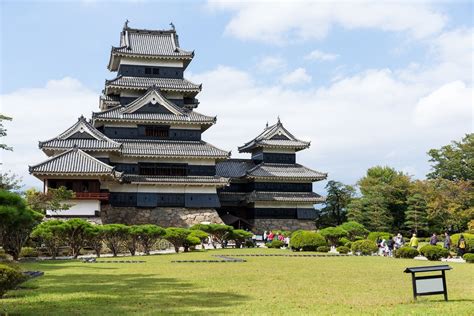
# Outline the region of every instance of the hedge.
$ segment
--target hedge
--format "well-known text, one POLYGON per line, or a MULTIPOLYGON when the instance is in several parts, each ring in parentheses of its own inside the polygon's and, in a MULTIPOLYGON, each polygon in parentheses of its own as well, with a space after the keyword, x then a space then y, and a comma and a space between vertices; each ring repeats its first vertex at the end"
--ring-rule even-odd
POLYGON ((359 240, 352 243, 351 249, 354 254, 356 253, 360 253, 362 255, 370 255, 376 252, 377 252, 378 248, 375 242, 375 241, 370 240, 366 239, 368 240, 359 240))
POLYGON ((418 250, 411 247, 405 246, 404 247, 394 250, 394 257, 399 258, 408 258, 412 259, 420 254, 418 250))
POLYGON ((425 245, 420 249, 420 253, 424 256, 429 260, 432 261, 436 261, 442 258, 445 258, 449 256, 449 251, 441 246, 425 245))
POLYGON ((453 250, 457 250, 457 245, 461 234, 463 235, 466 242, 466 252, 474 253, 474 234, 466 233, 462 233, 458 234, 453 234, 451 237, 451 247, 453 250))
POLYGON ((317 247, 316 251, 319 252, 326 253, 330 251, 330 248, 327 246, 321 246, 317 247))
POLYGON ((474 263, 474 254, 472 253, 466 253, 465 255, 464 253, 463 259, 468 263, 474 263))
POLYGON ((321 246, 327 246, 325 238, 321 235, 315 232, 299 230, 294 232, 291 236, 290 241, 290 246, 292 250, 303 251, 316 251, 317 248, 321 246))
POLYGON ((7 291, 14 289, 21 283, 26 280, 26 276, 23 275, 19 270, 4 264, 0 264, 0 298, 4 296, 7 291))
POLYGON ((341 254, 346 254, 350 252, 350 249, 348 247, 344 246, 338 246, 336 250, 341 254))
POLYGON ((284 246, 284 243, 282 241, 278 240, 272 240, 272 242, 266 244, 267 248, 276 248, 278 249, 284 246))

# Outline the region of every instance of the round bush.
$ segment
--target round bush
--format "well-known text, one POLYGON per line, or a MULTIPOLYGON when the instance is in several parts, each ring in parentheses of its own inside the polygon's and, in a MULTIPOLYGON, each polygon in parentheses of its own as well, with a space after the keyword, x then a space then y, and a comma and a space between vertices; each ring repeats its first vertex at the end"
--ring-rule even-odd
POLYGON ((425 245, 420 249, 420 253, 428 259, 428 260, 433 261, 439 260, 439 259, 448 257, 449 255, 449 251, 441 246, 425 245))
POLYGON ((397 258, 408 258, 412 259, 419 255, 419 251, 411 247, 402 247, 400 248, 395 250, 394 252, 394 256, 397 258))
POLYGON ((387 240, 391 238, 392 236, 393 235, 388 232, 370 232, 367 237, 367 239, 376 242, 378 238, 387 240))
POLYGON ((321 252, 326 253, 330 251, 330 248, 327 246, 320 246, 318 247, 317 247, 316 251, 319 252, 321 252))
POLYGON ((336 250, 341 254, 347 254, 351 251, 350 250, 348 247, 344 246, 338 246, 336 250))
POLYGON ((344 244, 344 246, 350 249, 351 249, 352 245, 352 242, 346 242, 348 243, 344 244))
POLYGON ((6 265, 2 264, 0 264, 0 298, 3 297, 3 296, 6 292, 15 288, 21 283, 26 280, 26 276, 25 276, 18 270, 6 265))
POLYGON ((325 238, 321 235, 315 232, 299 230, 294 232, 291 236, 290 241, 290 247, 295 251, 316 251, 317 247, 322 246, 327 246, 325 238))
POLYGON ((466 253, 465 255, 464 253, 463 259, 468 263, 474 263, 474 254, 472 253, 466 253))
POLYGON ((38 252, 36 248, 28 247, 24 247, 21 249, 20 256, 20 257, 29 258, 39 257, 38 256, 38 252))
POLYGON ((278 240, 272 240, 272 242, 266 244, 267 248, 276 248, 278 249, 284 246, 284 243, 282 241, 278 240))
POLYGON ((351 249, 354 254, 356 253, 360 253, 362 255, 370 255, 376 252, 377 252, 378 248, 375 242, 376 241, 368 240, 359 240, 352 243, 351 249))

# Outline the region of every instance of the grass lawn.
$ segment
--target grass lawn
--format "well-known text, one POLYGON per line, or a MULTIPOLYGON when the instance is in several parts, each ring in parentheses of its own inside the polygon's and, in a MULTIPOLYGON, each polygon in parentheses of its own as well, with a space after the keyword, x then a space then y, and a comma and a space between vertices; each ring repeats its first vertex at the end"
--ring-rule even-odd
POLYGON ((254 249, 229 249, 202 252, 136 257, 136 260, 146 260, 146 263, 137 264, 121 263, 82 263, 78 261, 50 261, 22 264, 24 269, 45 271, 45 276, 27 282, 23 289, 10 292, 0 302, 0 313, 42 315, 86 314, 90 315, 149 314, 243 314, 266 315, 344 314, 435 315, 474 315, 474 265, 451 263, 453 270, 447 272, 449 302, 444 302, 442 295, 420 298, 415 302, 412 297, 411 276, 401 272, 408 266, 441 264, 440 263, 378 257, 339 257, 303 258, 281 257, 246 257, 247 263, 171 263, 171 260, 213 259, 213 254, 278 253, 290 253, 286 250, 254 249))

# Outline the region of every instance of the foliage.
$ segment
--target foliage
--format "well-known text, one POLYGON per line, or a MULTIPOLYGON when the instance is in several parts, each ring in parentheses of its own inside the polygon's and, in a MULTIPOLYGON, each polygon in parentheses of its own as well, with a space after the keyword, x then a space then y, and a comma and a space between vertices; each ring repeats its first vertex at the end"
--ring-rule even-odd
POLYGON ((352 246, 352 242, 346 242, 348 243, 344 244, 344 246, 349 248, 349 250, 352 246))
POLYGON ((352 243, 351 249, 354 254, 356 253, 360 253, 362 255, 370 255, 376 252, 377 252, 378 248, 374 241, 370 240, 366 239, 368 240, 362 240, 356 241, 352 243))
POLYGON ((325 206, 320 210, 316 220, 316 226, 321 227, 335 226, 344 222, 346 218, 347 205, 349 204, 353 197, 355 193, 355 189, 350 185, 346 185, 340 182, 331 180, 327 183, 326 187, 327 193, 325 204, 325 206))
POLYGON ((343 237, 339 239, 337 244, 340 246, 343 246, 348 243, 351 242, 348 238, 344 237, 343 237))
POLYGON ((16 191, 20 190, 22 186, 21 183, 21 177, 8 171, 6 172, 0 172, 0 190, 12 191, 16 191))
POLYGON ((439 260, 439 259, 448 257, 449 255, 449 250, 446 249, 440 246, 435 245, 437 246, 427 244, 427 245, 422 246, 420 249, 420 253, 428 259, 428 260, 433 261, 439 260))
POLYGON ((388 232, 370 232, 367 237, 367 239, 373 241, 373 242, 377 241, 378 238, 387 240, 391 238, 392 236, 392 234, 388 232))
POLYGON ((269 248, 276 248, 278 249, 283 247, 284 245, 285 244, 281 241, 277 239, 273 239, 275 240, 272 240, 272 242, 266 244, 266 247, 269 248))
POLYGON ((68 210, 72 205, 66 202, 74 197, 74 192, 63 186, 57 189, 49 188, 47 189, 49 190, 45 193, 39 191, 33 188, 26 191, 26 198, 28 206, 32 209, 45 214, 47 210, 51 211, 68 210))
POLYGON ((33 231, 31 235, 32 238, 39 239, 45 246, 50 256, 55 259, 59 252, 59 248, 65 244, 64 240, 63 227, 63 221, 59 220, 49 220, 39 224, 33 231))
POLYGON ((77 218, 73 218, 63 222, 61 228, 61 233, 64 240, 71 250, 71 254, 75 260, 78 256, 82 247, 84 247, 86 240, 87 230, 91 225, 90 223, 82 219, 77 218))
MULTIPOLYGON (((466 233, 462 233, 462 234, 464 237, 466 244, 466 252, 474 252, 474 234, 466 233)), ((459 234, 453 234, 451 237, 451 248, 455 250, 456 249, 457 249, 458 242, 460 238, 461 233, 459 234)))
POLYGON ((183 244, 184 252, 188 252, 191 247, 192 250, 195 246, 200 244, 201 242, 201 240, 197 237, 191 233, 186 237, 186 238, 183 244))
POLYGON ((138 230, 140 227, 140 225, 133 225, 131 226, 127 226, 128 231, 126 235, 125 242, 127 248, 132 256, 136 255, 137 246, 138 248, 139 235, 138 230))
POLYGON ((348 221, 338 226, 343 229, 348 233, 348 237, 350 241, 354 241, 357 236, 363 237, 365 238, 369 232, 365 227, 365 226, 355 221, 348 221))
POLYGON ((6 253, 12 256, 14 260, 18 260, 21 249, 27 241, 32 230, 42 219, 42 215, 28 208, 24 199, 17 194, 8 191, 0 190, 0 240, 6 253))
POLYGON ((108 248, 112 251, 114 258, 119 253, 122 247, 126 241, 128 233, 128 226, 121 224, 108 224, 103 226, 104 240, 108 248))
POLYGON ((325 239, 322 235, 312 231, 299 230, 292 233, 290 240, 290 246, 292 250, 301 251, 314 251, 320 246, 327 246, 327 243, 325 239))
POLYGON ((196 230, 201 230, 207 233, 212 236, 215 241, 223 246, 227 236, 228 235, 233 231, 233 227, 231 226, 220 224, 198 224, 193 226, 189 229, 193 230, 198 229, 196 230))
POLYGON ((350 248, 345 246, 340 246, 336 248, 337 252, 339 252, 341 254, 348 254, 350 252, 350 248))
POLYGON ((319 231, 319 232, 328 242, 331 246, 337 246, 338 241, 341 237, 345 237, 348 236, 348 232, 343 229, 339 227, 328 227, 319 231))
POLYGON ((166 234, 165 229, 156 225, 149 224, 147 225, 138 225, 135 230, 138 235, 140 245, 141 245, 145 254, 149 255, 151 249, 156 242, 166 234))
POLYGON ((241 229, 234 229, 227 235, 226 239, 229 240, 234 240, 236 245, 236 248, 240 248, 244 242, 252 237, 253 235, 252 233, 241 229))
POLYGON ((464 180, 474 180, 474 134, 471 133, 466 135, 461 141, 454 141, 450 144, 444 146, 439 149, 432 149, 427 153, 431 157, 429 161, 432 163, 432 171, 426 176, 432 179, 441 178, 453 181, 464 180))
POLYGON ((474 253, 467 253, 463 255, 463 259, 468 263, 474 263, 474 253))
POLYGON ((30 247, 24 247, 21 249, 20 256, 20 257, 27 258, 31 258, 38 257, 39 254, 36 248, 30 247))
MULTIPOLYGON (((178 254, 180 246, 181 247, 185 248, 184 247, 187 242, 192 241, 194 240, 192 239, 188 240, 188 236, 191 234, 191 230, 183 228, 174 227, 170 227, 165 229, 165 232, 164 239, 168 240, 174 246, 176 254, 177 252, 178 254)), ((198 238, 194 237, 194 238, 198 239, 198 243, 200 242, 198 238)), ((187 251, 186 248, 185 251, 187 251)))
POLYGON ((0 264, 0 299, 4 296, 6 292, 10 290, 15 289, 18 285, 26 280, 26 276, 23 275, 20 271, 9 266, 4 264, 0 264))
POLYGON ((317 247, 316 251, 319 252, 326 253, 330 251, 330 248, 327 246, 321 246, 317 247))
MULTIPOLYGON (((13 119, 0 113, 0 138, 4 137, 7 135, 7 131, 3 124, 4 121, 10 121, 13 119)), ((0 149, 5 150, 11 151, 13 150, 12 147, 7 146, 6 144, 0 143, 0 149)))
POLYGON ((103 246, 104 232, 103 226, 101 225, 90 225, 90 226, 86 228, 85 235, 85 245, 88 247, 92 248, 95 252, 97 257, 100 257, 103 246))
POLYGON ((429 230, 428 216, 426 211, 427 207, 427 203, 423 195, 417 192, 408 197, 407 202, 408 207, 405 213, 405 225, 409 230, 418 234, 421 232, 428 232, 429 230))
POLYGON ((404 246, 394 251, 394 257, 399 258, 408 258, 412 259, 419 255, 419 251, 418 250, 413 248, 413 247, 404 246))

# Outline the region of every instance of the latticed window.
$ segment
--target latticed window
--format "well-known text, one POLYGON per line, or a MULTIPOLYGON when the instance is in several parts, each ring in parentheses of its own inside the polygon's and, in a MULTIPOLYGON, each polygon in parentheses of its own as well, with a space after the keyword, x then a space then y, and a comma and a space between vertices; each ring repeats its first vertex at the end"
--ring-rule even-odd
POLYGON ((153 137, 168 138, 169 136, 169 130, 167 127, 157 126, 146 126, 145 129, 145 136, 148 137, 153 137))
POLYGON ((141 175, 164 176, 187 176, 187 165, 166 165, 149 163, 139 164, 139 172, 141 175))

